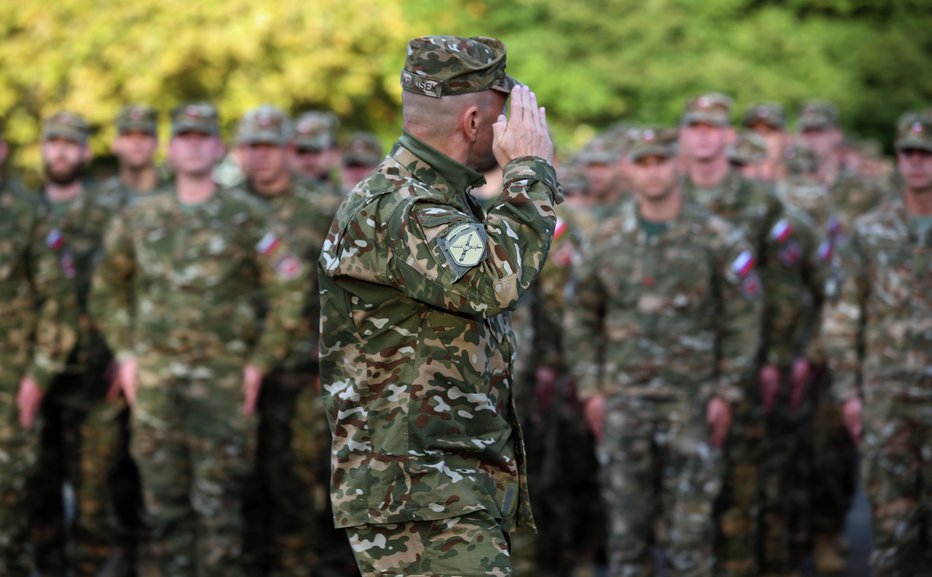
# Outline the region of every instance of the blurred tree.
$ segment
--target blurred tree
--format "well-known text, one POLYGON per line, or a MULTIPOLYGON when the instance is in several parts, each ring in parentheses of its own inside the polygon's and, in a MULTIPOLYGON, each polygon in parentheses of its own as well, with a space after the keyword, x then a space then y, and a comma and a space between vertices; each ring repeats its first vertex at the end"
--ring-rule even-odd
POLYGON ((335 110, 347 129, 372 129, 387 141, 398 132, 399 77, 406 39, 423 34, 493 35, 504 39, 511 55, 509 72, 534 87, 548 111, 558 143, 576 149, 595 132, 616 121, 676 123, 686 97, 708 89, 727 92, 736 99, 736 118, 746 106, 763 99, 782 102, 792 115, 804 100, 818 96, 838 103, 845 126, 889 144, 895 119, 904 109, 932 104, 932 7, 927 0, 591 0, 576 2, 551 0, 302 0, 135 0, 20 0, 0 3, 0 113, 7 117, 7 137, 20 147, 18 164, 36 166, 36 142, 41 118, 62 107, 79 111, 102 129, 92 142, 98 154, 106 151, 117 107, 128 102, 149 102, 166 112, 179 102, 203 97, 219 105, 228 133, 244 110, 266 101, 296 112, 317 107, 335 110))

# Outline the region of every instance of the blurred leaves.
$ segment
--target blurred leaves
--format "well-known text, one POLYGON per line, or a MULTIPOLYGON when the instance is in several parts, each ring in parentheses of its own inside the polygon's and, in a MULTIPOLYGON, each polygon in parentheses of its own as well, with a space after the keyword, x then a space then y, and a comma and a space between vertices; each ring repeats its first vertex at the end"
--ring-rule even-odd
POLYGON ((92 142, 97 153, 107 151, 117 108, 128 102, 147 102, 167 113, 176 103, 205 98, 219 105, 228 134, 242 112, 265 101, 295 112, 310 108, 328 108, 339 114, 346 129, 371 129, 389 140, 399 131, 399 75, 407 38, 425 34, 492 35, 507 42, 510 73, 535 88, 562 145, 576 148, 595 131, 619 120, 675 123, 688 96, 711 89, 728 93, 736 99, 736 117, 753 102, 774 100, 783 103, 792 115, 803 101, 814 96, 838 103, 846 126, 887 143, 896 117, 905 109, 932 104, 932 9, 926 0, 595 0, 572 2, 553 0, 295 0, 135 0, 20 0, 0 3, 0 112, 7 118, 7 139, 19 145, 18 164, 35 166, 40 119, 64 107, 80 112, 101 129, 92 142))

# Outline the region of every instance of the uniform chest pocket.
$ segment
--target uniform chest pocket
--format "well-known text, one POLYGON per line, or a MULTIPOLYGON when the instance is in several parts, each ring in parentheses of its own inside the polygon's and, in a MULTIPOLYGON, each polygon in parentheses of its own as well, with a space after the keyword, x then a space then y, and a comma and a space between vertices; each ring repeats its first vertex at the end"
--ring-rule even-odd
POLYGON ((654 258, 650 259, 648 266, 653 267, 656 279, 651 291, 664 300, 666 305, 664 309, 668 312, 682 311, 696 307, 707 301, 711 286, 712 273, 710 264, 705 254, 699 251, 692 250, 690 246, 667 247, 654 258))

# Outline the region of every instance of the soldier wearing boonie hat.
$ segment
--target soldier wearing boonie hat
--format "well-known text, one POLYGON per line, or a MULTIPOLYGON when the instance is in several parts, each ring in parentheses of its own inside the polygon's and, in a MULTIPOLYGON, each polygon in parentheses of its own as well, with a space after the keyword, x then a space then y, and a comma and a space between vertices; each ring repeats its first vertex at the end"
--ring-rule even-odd
POLYGON ((518 527, 532 525, 522 438, 510 395, 512 326, 503 312, 513 310, 544 264, 556 224, 553 207, 560 198, 544 111, 526 86, 510 92, 510 115, 500 118, 514 81, 505 74, 506 50, 496 39, 430 36, 411 39, 401 75, 404 132, 378 168, 349 192, 331 226, 318 267, 321 290, 321 391, 333 434, 331 492, 335 525, 346 529, 362 576, 409 574, 503 575, 512 573, 507 533, 518 527), (499 202, 484 212, 469 192, 485 183, 482 172, 502 164, 503 181, 499 202), (487 411, 481 398, 506 400, 511 409, 487 411), (418 338, 413 323, 429 329, 434 337, 418 338), (454 443, 435 432, 457 430, 454 443), (458 395, 467 388, 481 391, 479 395, 458 395), (436 367, 444 367, 441 387, 436 367))

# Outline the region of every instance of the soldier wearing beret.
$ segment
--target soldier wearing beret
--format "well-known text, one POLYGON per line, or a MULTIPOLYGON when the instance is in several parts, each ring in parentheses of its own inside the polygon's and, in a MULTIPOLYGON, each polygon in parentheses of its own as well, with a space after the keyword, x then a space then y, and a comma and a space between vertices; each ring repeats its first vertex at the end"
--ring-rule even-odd
POLYGON ((118 381, 132 410, 131 450, 140 470, 149 532, 139 551, 141 573, 184 577, 205 574, 235 577, 244 574, 241 558, 243 528, 242 505, 245 481, 253 466, 256 421, 254 410, 263 377, 290 351, 299 326, 307 290, 307 266, 290 249, 269 210, 241 191, 227 190, 220 195, 210 173, 223 153, 216 108, 203 102, 178 106, 173 112, 169 157, 175 176, 174 186, 165 193, 140 197, 113 220, 107 232, 105 255, 95 275, 90 305, 120 364, 118 381), (261 295, 267 307, 259 309, 254 295, 261 295))
POLYGON ((929 575, 932 559, 929 533, 932 521, 928 506, 932 475, 928 451, 932 443, 932 248, 932 119, 911 112, 900 119, 895 145, 902 184, 898 194, 856 220, 841 251, 844 279, 836 301, 828 308, 823 337, 827 358, 833 373, 833 395, 841 403, 846 427, 862 450, 865 488, 871 503, 874 543, 871 559, 872 574, 881 577, 929 575))
POLYGON ((600 223, 576 272, 576 283, 566 308, 566 347, 586 416, 598 440, 601 486, 609 517, 609 575, 653 575, 652 542, 664 547, 666 575, 713 576, 715 529, 712 510, 722 484, 722 448, 730 426, 732 406, 744 393, 744 383, 754 369, 759 338, 760 282, 753 251, 741 232, 683 196, 676 156, 676 130, 663 128, 634 129, 629 154, 634 199, 623 202, 616 215, 600 223))
POLYGON ((509 575, 508 532, 532 525, 527 488, 522 436, 512 398, 514 341, 507 314, 531 286, 546 258, 556 222, 553 205, 562 197, 552 164, 553 149, 543 110, 528 87, 520 87, 505 73, 506 51, 500 40, 483 37, 430 36, 411 39, 402 73, 404 133, 374 173, 359 184, 344 201, 329 232, 319 264, 321 304, 321 389, 334 438, 332 490, 335 523, 346 529, 362 574, 509 575), (499 164, 504 171, 500 202, 484 213, 467 191, 483 183, 482 172, 499 164), (510 93, 510 116, 503 114, 510 93))

